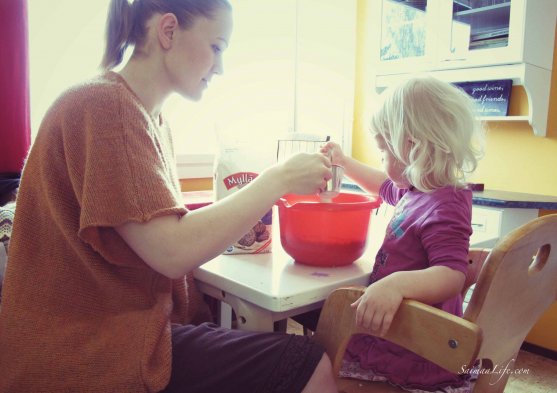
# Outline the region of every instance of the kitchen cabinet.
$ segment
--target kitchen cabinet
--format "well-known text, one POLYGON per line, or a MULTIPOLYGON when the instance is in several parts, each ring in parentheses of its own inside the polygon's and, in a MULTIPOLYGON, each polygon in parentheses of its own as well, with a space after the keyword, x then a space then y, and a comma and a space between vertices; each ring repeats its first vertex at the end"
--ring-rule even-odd
POLYGON ((553 210, 557 210, 557 197, 540 195, 492 190, 484 190, 486 191, 474 192, 473 198, 472 221, 473 234, 471 240, 475 247, 481 247, 490 248, 494 246, 496 242, 505 237, 508 233, 517 228, 538 217, 540 209, 553 210))
POLYGON ((378 92, 411 73, 420 72, 431 73, 438 78, 452 82, 512 79, 514 85, 522 85, 528 97, 530 113, 515 117, 490 117, 483 120, 522 120, 530 123, 536 136, 546 135, 557 10, 557 1, 551 0, 378 0, 369 3, 367 18, 369 25, 368 46, 371 68, 374 72, 373 89, 378 92))
POLYGON ((503 237, 513 230, 538 217, 538 209, 504 208, 481 206, 473 206, 472 213, 472 223, 473 233, 471 237, 471 244, 474 244, 474 247, 487 248, 491 248, 503 237))

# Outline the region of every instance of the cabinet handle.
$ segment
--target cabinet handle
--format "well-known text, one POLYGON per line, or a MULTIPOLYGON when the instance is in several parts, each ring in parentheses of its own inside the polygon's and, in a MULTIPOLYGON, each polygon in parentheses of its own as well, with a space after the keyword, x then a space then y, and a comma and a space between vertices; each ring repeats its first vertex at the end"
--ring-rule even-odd
POLYGON ((440 61, 445 62, 462 61, 464 61, 467 59, 463 58, 450 58, 448 59, 443 59, 440 61))

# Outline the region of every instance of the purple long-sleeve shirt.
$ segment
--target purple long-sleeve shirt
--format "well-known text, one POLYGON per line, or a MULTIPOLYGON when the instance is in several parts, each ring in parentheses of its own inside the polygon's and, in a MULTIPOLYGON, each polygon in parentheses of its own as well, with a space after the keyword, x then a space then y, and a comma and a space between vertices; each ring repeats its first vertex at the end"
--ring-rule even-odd
MULTIPOLYGON (((445 266, 466 274, 468 264, 467 259, 470 236, 472 232, 471 221, 472 193, 466 188, 445 187, 426 193, 414 190, 398 188, 388 179, 380 188, 380 196, 387 203, 396 206, 394 214, 387 228, 384 241, 377 254, 371 277, 371 284, 397 271, 421 270, 433 266, 445 266)), ((384 376, 393 383, 412 388, 425 388, 462 385, 462 378, 446 371, 413 353, 382 339, 366 335, 358 335, 353 337, 348 345, 345 360, 349 362, 359 363, 359 373, 367 371, 375 375, 384 376)), ((462 316, 462 297, 458 295, 434 306, 455 315, 462 316)))

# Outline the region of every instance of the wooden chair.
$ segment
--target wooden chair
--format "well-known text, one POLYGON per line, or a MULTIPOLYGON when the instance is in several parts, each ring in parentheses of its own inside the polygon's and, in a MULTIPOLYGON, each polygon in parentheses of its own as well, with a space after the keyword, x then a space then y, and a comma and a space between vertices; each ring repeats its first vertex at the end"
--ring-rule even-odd
MULTIPOLYGON (((507 367, 511 370, 524 339, 541 314, 557 299, 557 214, 538 218, 513 231, 493 248, 485 261, 469 304, 462 319, 414 300, 403 301, 385 338, 412 351, 452 372, 458 373, 464 368, 470 368, 477 359, 481 360, 481 372, 472 392, 481 393, 503 392, 510 373, 500 371, 507 367)), ((314 338, 325 346, 337 374, 350 336, 357 333, 370 333, 356 326, 354 311, 349 305, 363 293, 363 288, 345 288, 334 291, 328 298, 321 314, 314 338)), ((388 383, 368 382, 344 378, 338 378, 338 387, 341 392, 402 392, 388 383)))

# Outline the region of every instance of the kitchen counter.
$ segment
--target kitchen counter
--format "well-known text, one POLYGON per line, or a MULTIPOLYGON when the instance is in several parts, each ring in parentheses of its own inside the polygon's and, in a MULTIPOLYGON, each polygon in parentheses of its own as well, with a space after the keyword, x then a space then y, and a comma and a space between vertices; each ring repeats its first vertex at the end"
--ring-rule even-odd
POLYGON ((521 193, 493 190, 485 190, 483 191, 473 192, 473 205, 494 207, 509 208, 538 209, 557 210, 557 197, 533 194, 521 193))
MULTIPOLYGON (((493 207, 508 208, 557 210, 557 196, 551 196, 495 190, 486 190, 482 191, 473 191, 473 205, 493 207)), ((364 192, 358 185, 350 182, 342 183, 342 189, 349 191, 355 191, 364 192)))

